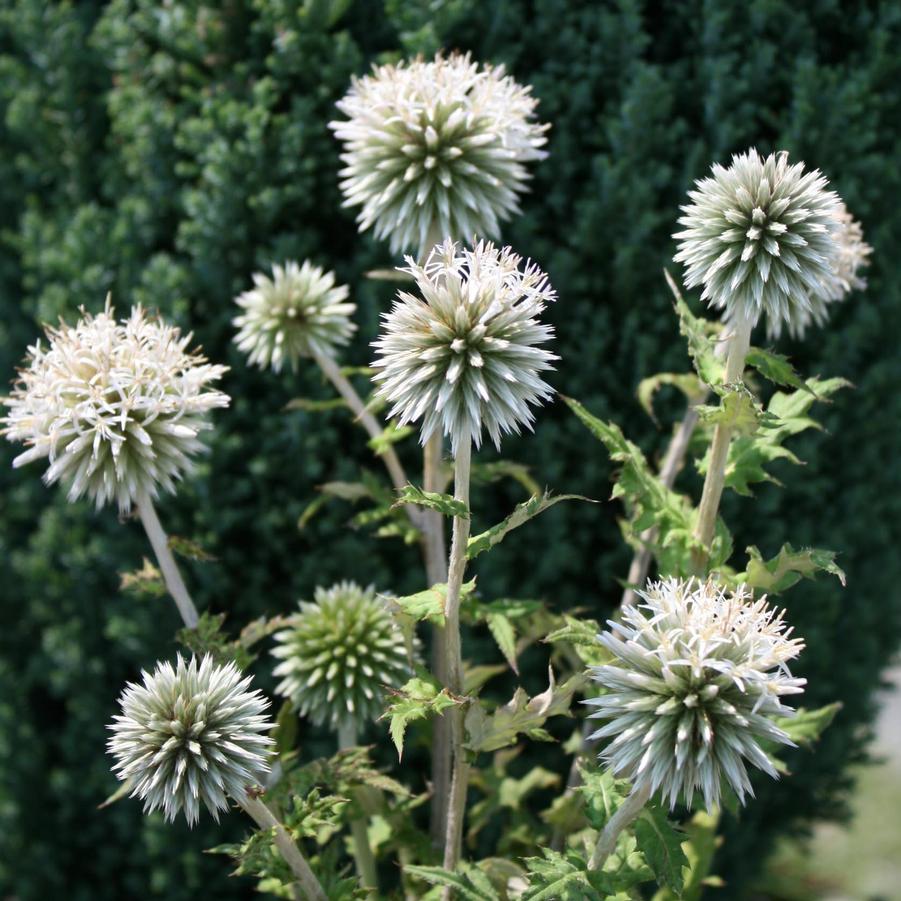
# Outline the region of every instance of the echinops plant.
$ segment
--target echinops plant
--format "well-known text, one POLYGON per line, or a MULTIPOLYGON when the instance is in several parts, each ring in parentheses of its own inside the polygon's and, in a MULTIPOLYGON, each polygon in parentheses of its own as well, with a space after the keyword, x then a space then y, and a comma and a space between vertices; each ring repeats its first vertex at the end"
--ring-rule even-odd
MULTIPOLYGON (((363 229, 387 240, 400 288, 368 341, 375 352, 368 370, 348 368, 341 359, 356 332, 356 286, 343 286, 320 263, 285 261, 237 286, 234 342, 249 364, 290 377, 306 361, 320 369, 384 463, 390 485, 371 472, 329 480, 301 517, 301 528, 330 497, 356 503, 351 527, 421 546, 424 566, 412 595, 377 594, 346 577, 301 599, 273 596, 270 616, 229 635, 222 615, 197 611, 151 502, 191 471, 213 411, 230 401, 217 387, 227 369, 188 349, 192 339, 139 307, 117 321, 111 307, 49 330, 30 350, 1 420, 7 439, 27 445, 15 465, 47 458, 46 482, 62 482, 70 497, 137 511, 155 551, 162 579, 185 625, 176 637, 193 655, 158 664, 122 690, 108 745, 121 791, 143 800, 146 812, 195 824, 205 808, 216 819, 234 801, 259 827, 246 841, 221 847, 263 891, 294 899, 638 898, 653 880, 658 901, 710 884, 721 806, 753 804, 755 772, 779 776, 783 748, 810 744, 836 712, 834 704, 811 712, 788 703, 803 690, 803 636, 796 637, 778 598, 801 578, 843 575, 830 551, 786 545, 769 560, 755 546, 738 556, 719 504, 724 491, 775 479, 766 468, 773 459, 798 460, 782 443, 815 423, 807 411, 843 387, 841 378, 803 379, 785 358, 750 343, 760 321, 771 338, 827 326, 831 305, 862 289, 870 254, 861 229, 818 169, 751 147, 695 184, 674 237, 684 285, 720 314, 719 322, 700 319, 667 273, 695 371, 649 378, 686 387, 691 404, 658 471, 621 430, 563 393, 560 397, 619 467, 614 495, 623 505, 622 534, 637 556, 621 606, 605 628, 579 610, 559 611, 551 599, 484 596, 477 582, 478 558, 529 524, 555 503, 588 499, 549 493, 512 460, 473 465, 472 450, 541 425, 538 410, 555 399, 570 364, 553 353, 554 319, 568 315, 545 270, 497 239, 500 225, 519 211, 533 163, 544 157, 547 127, 535 118, 537 99, 501 68, 454 53, 381 65, 353 81, 329 126, 342 146, 341 190, 363 229), (470 495, 488 474, 527 486, 530 495, 494 524, 470 495), (527 742, 556 740, 566 717, 579 719, 562 754, 569 776, 532 765, 527 742), (700 499, 677 487, 676 477, 688 455, 706 477, 700 499), (400 755, 411 745, 432 763, 389 770, 388 737, 400 755), (409 478, 401 460, 416 439, 425 447, 421 485, 409 478), (507 700, 491 681, 502 674, 522 682, 507 700), (284 701, 273 714, 250 669, 284 701), (488 663, 474 653, 490 635, 498 658, 488 663), (548 688, 529 697, 537 663, 548 688), (450 551, 445 553, 443 519, 453 523, 450 551), (418 653, 424 640, 432 646, 428 666, 418 653), (690 832, 678 825, 699 812, 690 832)), ((335 403, 302 398, 306 428, 335 403)), ((330 571, 329 548, 303 548, 330 571)))

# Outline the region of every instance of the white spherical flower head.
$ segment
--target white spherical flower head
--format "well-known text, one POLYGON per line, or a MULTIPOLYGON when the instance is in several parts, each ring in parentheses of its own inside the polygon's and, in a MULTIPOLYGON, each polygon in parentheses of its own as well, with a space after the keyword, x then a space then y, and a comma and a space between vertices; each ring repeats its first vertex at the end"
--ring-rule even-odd
POLYGON ((839 202, 834 215, 839 227, 835 233, 836 246, 831 262, 829 274, 818 291, 812 294, 809 314, 800 316, 797 322, 789 323, 792 335, 800 339, 811 322, 822 325, 826 322, 829 312, 828 308, 831 303, 842 301, 854 290, 864 290, 867 284, 860 271, 869 264, 869 259, 872 249, 863 239, 863 230, 860 222, 854 220, 844 203, 839 202))
POLYGON ((250 363, 279 372, 286 362, 295 370, 300 358, 320 356, 334 357, 338 348, 347 344, 356 329, 351 317, 357 307, 348 301, 349 289, 342 285, 335 285, 335 275, 306 261, 301 265, 289 260, 284 266, 273 265, 272 277, 259 273, 253 275, 254 287, 238 296, 235 302, 245 311, 232 321, 239 330, 234 340, 241 351, 247 353, 250 363))
POLYGON ((421 297, 401 291, 390 312, 383 314, 383 333, 373 344, 379 354, 373 363, 379 395, 393 405, 389 416, 399 418, 401 424, 420 421, 423 444, 436 430, 450 436, 454 455, 461 442, 473 440, 478 447, 484 428, 498 447, 503 434, 531 428, 534 417, 531 407, 551 397, 552 389, 539 377, 558 357, 540 346, 553 338, 553 328, 538 319, 548 303, 557 298, 544 273, 531 262, 521 267, 521 258, 508 247, 499 250, 489 243, 480 242, 474 249, 457 251, 457 246, 449 240, 433 249, 423 267, 408 257, 406 271, 414 276, 421 297))
POLYGON ((382 714, 385 686, 399 688, 411 675, 412 668, 403 634, 385 605, 376 595, 373 587, 364 589, 355 583, 344 581, 328 589, 316 588, 315 603, 300 602, 300 610, 288 628, 275 634, 277 644, 272 653, 280 661, 273 673, 282 679, 275 691, 289 699, 298 711, 318 725, 328 723, 335 731, 345 724, 358 727, 382 714))
POLYGON ((161 808, 169 822, 182 810, 190 826, 198 820, 201 802, 218 822, 219 811, 228 808, 227 796, 241 800, 247 788, 260 783, 268 771, 269 748, 274 742, 263 734, 274 726, 264 714, 269 702, 257 691, 249 691, 251 677, 244 677, 233 663, 217 665, 210 656, 187 663, 179 656, 175 668, 169 662, 159 663, 153 673, 142 672, 142 684, 128 683, 120 698, 121 714, 114 717, 107 751, 116 759, 112 769, 121 781, 131 780, 131 796, 143 799, 145 814, 161 808))
POLYGON ((592 668, 592 676, 606 691, 601 697, 585 702, 599 709, 591 716, 609 721, 590 738, 612 738, 600 753, 616 774, 632 778, 634 786, 659 791, 673 806, 681 796, 689 806, 696 791, 700 791, 708 808, 718 806, 724 780, 742 801, 752 792, 746 769, 747 762, 778 778, 777 770, 759 744, 761 740, 791 745, 788 735, 772 719, 793 714, 780 698, 801 692, 806 680, 792 677, 786 664, 803 649, 803 641, 793 638, 780 613, 767 606, 765 597, 755 601, 743 587, 732 594, 712 584, 672 579, 650 584, 639 595, 643 602, 624 608, 621 623, 610 621, 610 629, 598 638, 615 659, 610 664, 592 668))
POLYGON ((811 316, 815 296, 830 277, 836 246, 838 196, 826 189, 827 181, 818 170, 805 171, 803 163, 790 165, 786 151, 771 155, 764 159, 754 150, 734 156, 728 169, 714 164, 711 176, 698 181, 679 221, 685 229, 675 235, 679 248, 674 260, 685 265, 685 287, 703 286, 702 298, 723 311, 725 320, 756 322, 765 314, 770 335, 777 335, 784 324, 793 330, 811 316))
POLYGON ((454 54, 428 62, 418 59, 400 64, 375 67, 372 74, 356 80, 337 108, 348 118, 329 124, 344 146, 341 187, 346 199, 344 206, 361 206, 358 222, 361 231, 374 225, 377 238, 389 238, 392 251, 418 250, 435 234, 461 239, 474 234, 497 237, 500 222, 519 210, 517 197, 525 191, 529 174, 525 164, 545 157, 546 127, 533 119, 537 101, 500 67, 480 66, 467 55, 454 54))
POLYGON ((135 307, 128 319, 117 322, 110 304, 96 317, 84 312, 75 326, 46 327, 47 348, 39 342, 31 348, 10 397, 2 401, 10 410, 1 420, 8 440, 28 444, 29 448, 12 462, 15 467, 46 457, 50 462, 43 479, 49 484, 60 481, 67 487, 70 502, 86 494, 98 507, 115 500, 123 513, 144 493, 155 498, 159 486, 173 492, 176 480, 192 468, 192 456, 205 449, 198 436, 209 424, 206 414, 213 408, 228 406, 228 396, 208 386, 227 372, 227 367, 208 364, 203 356, 186 349, 192 337, 135 307))

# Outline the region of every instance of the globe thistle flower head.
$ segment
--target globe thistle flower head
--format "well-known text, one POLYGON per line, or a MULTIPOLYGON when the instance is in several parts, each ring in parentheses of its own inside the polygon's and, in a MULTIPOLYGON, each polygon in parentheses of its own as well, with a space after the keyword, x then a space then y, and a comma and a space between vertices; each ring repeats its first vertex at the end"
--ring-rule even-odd
POLYGON ((123 513, 144 493, 155 498, 159 487, 173 492, 176 480, 192 468, 192 457, 205 449, 198 434, 209 427, 206 414, 213 408, 228 406, 228 396, 208 386, 228 371, 226 367, 208 364, 204 356, 186 349, 192 337, 135 307, 128 318, 117 322, 108 300, 103 312, 95 316, 84 312, 75 326, 46 327, 47 346, 39 342, 31 348, 10 396, 3 401, 10 411, 0 421, 7 439, 30 446, 12 462, 15 467, 46 457, 50 462, 43 479, 49 484, 61 481, 67 488, 70 502, 86 494, 98 507, 115 500, 123 513))
POLYGON ((796 330, 800 322, 810 317, 814 298, 831 275, 838 225, 835 214, 839 200, 818 170, 805 171, 803 163, 790 165, 786 151, 763 158, 753 149, 733 157, 730 167, 712 166, 712 176, 699 180, 679 221, 685 228, 675 235, 679 248, 674 260, 685 265, 685 287, 703 286, 702 299, 722 311, 726 321, 749 320, 753 325, 765 314, 770 334, 777 336, 783 325, 796 330))
POLYGON ((461 442, 471 440, 480 446, 483 427, 498 447, 503 434, 531 427, 534 417, 531 407, 551 397, 552 390, 539 374, 551 369, 556 356, 541 346, 553 337, 553 328, 538 319, 548 303, 557 298, 544 273, 532 262, 521 266, 521 258, 508 247, 499 250, 486 241, 460 251, 450 239, 432 250, 424 266, 419 266, 408 256, 405 270, 414 277, 420 296, 401 291, 391 310, 383 316, 383 333, 373 344, 379 354, 372 365, 376 370, 377 394, 393 405, 389 413, 403 424, 420 421, 423 444, 436 430, 450 436, 454 455, 461 442))
POLYGON ((347 206, 361 206, 358 221, 361 232, 374 225, 376 237, 389 239, 392 252, 419 249, 435 234, 460 239, 474 234, 497 237, 500 222, 519 210, 518 197, 525 191, 529 174, 525 164, 545 157, 546 127, 533 120, 537 101, 499 66, 480 66, 467 55, 453 54, 427 62, 420 58, 405 63, 374 67, 372 74, 354 80, 348 93, 336 106, 347 118, 329 124, 344 147, 341 186, 347 206))
POLYGON ((273 655, 281 661, 274 669, 274 674, 283 680, 276 687, 276 692, 289 699, 301 715, 310 717, 317 726, 326 723, 335 731, 345 724, 357 727, 382 714, 385 687, 399 688, 411 675, 412 664, 404 636, 385 604, 377 597, 373 587, 363 588, 353 582, 343 581, 327 589, 316 588, 313 603, 301 601, 299 613, 294 616, 288 628, 277 633, 273 655))
POLYGON ((755 601, 744 587, 731 594, 709 582, 669 580, 649 584, 639 595, 643 602, 624 608, 621 623, 611 621, 599 640, 614 658, 610 664, 592 668, 592 677, 606 690, 602 696, 585 702, 598 709, 590 716, 608 721, 590 738, 612 738, 600 754, 616 774, 629 777, 635 786, 661 792, 673 807, 680 797, 690 806, 695 791, 701 791, 708 809, 719 805, 723 781, 732 788, 742 802, 753 793, 745 766, 750 763, 777 779, 778 773, 758 742, 762 740, 793 745, 787 734, 772 719, 793 714, 780 698, 801 692, 806 680, 792 677, 786 664, 803 650, 803 641, 792 637, 781 613, 767 606, 765 597, 755 601))
POLYGON ((195 656, 188 664, 180 655, 174 668, 169 662, 158 663, 153 673, 142 672, 142 684, 128 683, 120 698, 121 714, 114 717, 107 751, 115 758, 113 770, 121 781, 131 780, 131 796, 143 799, 145 814, 161 809, 169 822, 182 810, 190 826, 198 820, 201 802, 218 822, 219 811, 227 809, 227 795, 239 800, 248 787, 261 782, 268 770, 269 747, 274 741, 263 734, 274 726, 264 714, 269 702, 257 691, 249 690, 251 677, 244 677, 233 663, 218 666, 208 654, 199 663, 195 656))
POLYGON ((335 285, 335 275, 306 261, 301 265, 289 260, 284 266, 273 265, 272 278, 259 272, 253 275, 254 287, 238 296, 235 302, 245 311, 232 321, 239 330, 234 340, 241 351, 247 353, 250 363, 279 372, 286 362, 295 370, 300 358, 320 355, 334 357, 338 348, 348 343, 357 327, 350 317, 357 307, 348 301, 349 289, 342 285, 335 285))
POLYGON ((789 324, 789 330, 794 337, 801 338, 811 322, 822 325, 827 321, 830 303, 842 301, 854 290, 864 290, 867 284, 860 271, 869 264, 869 259, 872 249, 863 239, 862 225, 851 216, 844 203, 840 202, 836 208, 834 216, 838 225, 835 235, 835 250, 831 262, 829 274, 820 287, 810 298, 811 304, 809 313, 799 317, 798 321, 789 324))

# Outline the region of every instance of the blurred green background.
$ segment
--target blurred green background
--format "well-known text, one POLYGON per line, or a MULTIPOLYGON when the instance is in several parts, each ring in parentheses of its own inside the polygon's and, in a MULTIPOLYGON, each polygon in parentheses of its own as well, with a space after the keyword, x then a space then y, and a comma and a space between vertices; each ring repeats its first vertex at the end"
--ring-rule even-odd
MULTIPOLYGON (((286 611, 316 584, 347 577, 402 592, 422 587, 418 552, 347 529, 350 508, 333 504, 300 532, 296 520, 324 481, 355 478, 359 465, 373 466, 360 435, 344 416, 282 411, 290 397, 329 395, 314 370, 280 377, 248 370, 231 344, 234 295, 248 285, 250 272, 287 257, 311 258, 354 287, 361 329, 348 360, 362 365, 392 286, 363 278, 367 269, 395 265, 384 246, 357 234, 351 213, 340 210, 338 149, 326 126, 350 80, 376 60, 446 48, 470 49, 477 59, 504 64, 540 98, 540 117, 551 124, 548 160, 536 166, 532 192, 503 237, 548 271, 561 299, 550 311, 562 359, 553 383, 625 429, 650 455, 661 452, 681 402, 663 397, 660 428, 642 414, 633 389, 649 373, 688 368, 661 270, 671 260, 677 209, 692 181, 737 150, 785 148, 829 176, 875 248, 867 293, 855 295, 803 344, 779 343, 804 374, 845 375, 857 385, 820 414, 827 428, 793 445, 808 466, 778 471, 788 487, 762 486, 755 502, 729 496, 724 505, 739 549, 752 542, 772 556, 785 540, 836 549, 849 578, 846 591, 833 580, 798 586, 785 598, 791 620, 809 644, 799 669, 809 678, 808 707, 840 699, 846 705, 816 750, 789 759, 794 775, 780 783, 758 782, 758 798, 728 830, 716 868, 728 881, 725 898, 749 895, 777 838, 845 814, 852 768, 865 758, 879 678, 901 638, 901 467, 896 463, 901 427, 901 203, 901 6, 896 2, 757 0, 742 3, 539 0, 250 0, 84 3, 3 0, 0 6, 0 373, 7 383, 42 322, 100 307, 108 290, 122 309, 140 301, 193 330, 210 357, 233 366, 223 385, 235 402, 217 417, 211 454, 177 496, 159 504, 169 531, 197 539, 219 559, 188 568, 196 598, 238 626, 252 617, 286 611)), ((105 731, 123 682, 175 649, 176 615, 168 600, 137 600, 119 593, 117 573, 138 567, 147 551, 140 528, 44 488, 37 466, 13 473, 14 448, 4 443, 0 457, 0 897, 22 901, 251 896, 250 881, 228 878, 228 861, 199 853, 247 828, 236 814, 218 827, 207 819, 195 831, 142 816, 137 801, 95 809, 116 786, 104 755, 105 731)), ((479 563, 480 588, 488 596, 544 597, 558 611, 582 606, 600 619, 615 605, 629 559, 616 527, 617 505, 560 505, 479 563)), ((611 465, 561 404, 540 411, 536 436, 505 442, 504 456, 529 464, 536 479, 556 490, 607 498, 611 465)), ((474 512, 482 523, 494 522, 521 498, 514 486, 480 488, 474 512)), ((328 741, 312 733, 303 739, 309 754, 329 751, 328 741)), ((562 751, 550 748, 548 766, 562 767, 562 751)), ((523 677, 534 690, 543 675, 539 668, 523 677)), ((411 468, 418 454, 412 444, 401 449, 411 468)))

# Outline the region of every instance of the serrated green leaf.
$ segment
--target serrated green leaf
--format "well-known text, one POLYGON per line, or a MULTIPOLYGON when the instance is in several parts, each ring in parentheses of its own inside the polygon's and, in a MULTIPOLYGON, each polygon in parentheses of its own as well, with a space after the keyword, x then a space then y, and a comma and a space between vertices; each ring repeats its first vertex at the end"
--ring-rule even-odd
POLYGON ((717 834, 720 821, 719 812, 712 814, 705 811, 698 811, 685 826, 685 838, 682 847, 688 861, 688 867, 681 893, 678 895, 667 887, 662 887, 654 896, 653 901, 673 901, 678 898, 688 901, 701 901, 705 886, 722 884, 721 880, 710 874, 716 851, 722 840, 717 834))
POLYGON ((754 545, 745 549, 749 556, 746 572, 735 575, 735 580, 763 593, 778 594, 786 590, 798 582, 802 578, 815 579, 818 574, 823 572, 836 576, 844 587, 846 583, 845 573, 835 562, 835 553, 827 550, 812 548, 795 551, 790 544, 786 543, 775 557, 765 562, 760 552, 754 545))
POLYGON ((457 890, 457 897, 466 901, 500 901, 501 897, 494 888, 486 875, 477 868, 464 862, 460 862, 457 872, 450 871, 441 867, 408 865, 404 867, 405 873, 411 876, 416 876, 432 884, 451 887, 457 890))
POLYGON ((143 564, 140 569, 129 572, 120 573, 120 590, 138 596, 161 597, 165 595, 167 591, 162 575, 158 568, 150 562, 149 558, 143 557, 143 564))
POLYGON ((699 405, 696 409, 701 420, 712 425, 721 425, 732 430, 735 435, 753 435, 768 420, 761 406, 746 388, 741 387, 723 392, 719 406, 699 405))
POLYGON ((369 448, 377 455, 382 455, 391 447, 395 444, 403 440, 413 433, 414 429, 410 426, 396 426, 393 422, 389 422, 380 434, 367 442, 369 448))
POLYGON ((539 484, 532 478, 529 468, 523 464, 512 461, 501 460, 484 463, 473 463, 471 469, 471 476, 473 484, 490 484, 508 477, 519 483, 527 491, 530 496, 541 494, 542 490, 539 484))
POLYGON ((451 706, 464 703, 463 699, 455 699, 433 680, 417 676, 412 678, 399 690, 389 689, 392 699, 386 711, 380 718, 390 720, 389 731, 398 753, 402 759, 405 730, 409 723, 429 716, 439 714, 451 706))
MULTIPOLYGON (((651 469, 642 451, 625 437, 617 425, 603 421, 589 413, 578 401, 561 395, 562 399, 583 423, 605 446, 612 460, 621 464, 611 497, 623 499, 630 517, 628 527, 632 543, 645 544, 644 530, 656 527, 656 538, 649 545, 657 560, 659 569, 672 575, 688 575, 686 564, 692 551, 701 548, 694 536, 695 510, 688 498, 666 487, 651 469)), ((721 559, 730 539, 724 526, 718 526, 711 555, 711 559, 721 559)))
POLYGON ((653 408, 653 400, 656 393, 664 386, 674 386, 684 394, 689 404, 696 404, 705 398, 709 390, 705 384, 693 373, 658 373, 642 380, 639 384, 637 391, 638 400, 645 411, 652 420, 657 421, 653 408))
POLYGON ((745 361, 747 365, 755 369, 762 376, 775 384, 785 387, 791 387, 814 394, 812 388, 802 379, 797 374, 786 356, 752 347, 747 352, 745 361))
POLYGON ((679 319, 680 332, 688 341, 688 351, 698 375, 705 384, 712 387, 723 384, 725 376, 725 362, 716 353, 716 334, 718 326, 702 318, 695 317, 684 300, 679 289, 668 271, 664 270, 665 277, 674 297, 674 303, 679 319))
POLYGON ((583 799, 586 817, 592 827, 601 831, 628 795, 630 788, 628 780, 618 779, 609 771, 585 763, 578 765, 582 779, 578 789, 583 799))
POLYGON ((568 642, 573 645, 581 660, 588 666, 597 666, 609 661, 610 655, 598 641, 598 636, 602 630, 596 621, 585 618, 578 618, 564 615, 564 625, 553 631, 546 636, 545 641, 549 643, 568 642))
MULTIPOLYGON (((809 379, 807 383, 809 390, 798 390, 790 393, 774 392, 767 406, 767 418, 762 428, 752 435, 736 436, 730 446, 726 470, 726 485, 742 495, 751 495, 750 485, 762 481, 779 482, 764 468, 768 464, 782 458, 795 465, 801 462, 792 451, 782 446, 789 438, 811 428, 820 429, 819 423, 806 415, 815 400, 825 401, 832 393, 849 384, 842 379, 826 380, 809 379)), ((702 475, 706 473, 706 459, 698 468, 702 475)))
POLYGON ((469 510, 466 504, 450 495, 426 491, 414 485, 406 485, 398 494, 394 507, 409 504, 425 507, 451 517, 457 517, 468 520, 470 516, 469 510))
POLYGON ((674 828, 665 815, 656 805, 649 804, 642 812, 634 824, 634 831, 639 848, 648 864, 653 871, 660 885, 665 885, 679 896, 682 890, 684 882, 683 868, 688 866, 688 860, 682 847, 685 836, 674 828))
POLYGON ((522 901, 602 901, 603 897, 592 887, 584 860, 572 853, 563 854, 549 849, 542 849, 543 857, 531 857, 525 859, 529 874, 529 885, 522 897, 522 901))
POLYGON ((487 626, 499 648, 512 669, 518 674, 518 669, 516 653, 516 635, 513 625, 505 615, 498 613, 489 613, 486 617, 487 626))
POLYGON ((168 539, 167 544, 172 551, 179 556, 197 562, 214 562, 217 558, 208 552, 197 542, 191 539, 176 535, 171 535, 168 539))
POLYGON ((823 731, 830 725, 843 706, 839 701, 811 711, 802 707, 797 710, 794 716, 776 718, 775 723, 787 733, 790 739, 799 745, 808 747, 818 740, 823 731))
POLYGON ((502 521, 484 532, 470 538, 467 547, 467 558, 471 560, 501 542, 509 532, 519 527, 542 512, 564 500, 580 500, 596 503, 590 499, 579 495, 560 495, 552 496, 546 492, 540 495, 535 495, 528 500, 518 505, 511 514, 502 521))
MULTIPOLYGON (((410 596, 394 597, 386 595, 381 596, 390 608, 416 621, 427 620, 437 625, 443 625, 445 621, 445 607, 447 595, 447 583, 439 583, 423 591, 410 596)), ((467 602, 475 590, 476 582, 475 578, 461 585, 460 594, 461 604, 467 602)))
POLYGON ((466 713, 465 722, 466 736, 465 747, 474 752, 489 752, 513 744, 519 734, 525 734, 535 740, 549 740, 542 726, 549 717, 557 715, 571 716, 570 707, 574 693, 583 682, 584 677, 580 674, 571 678, 561 686, 557 685, 552 671, 549 671, 549 688, 530 699, 522 688, 517 688, 511 700, 488 714, 480 704, 473 704, 466 713))

